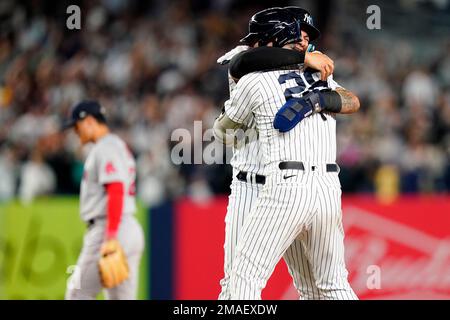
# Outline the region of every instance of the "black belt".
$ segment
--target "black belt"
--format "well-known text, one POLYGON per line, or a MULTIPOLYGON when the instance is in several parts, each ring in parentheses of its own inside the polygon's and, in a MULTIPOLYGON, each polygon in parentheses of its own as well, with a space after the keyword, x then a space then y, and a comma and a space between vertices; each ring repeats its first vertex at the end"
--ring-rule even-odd
POLYGON ((95 224, 96 219, 91 219, 87 221, 87 227, 90 228, 95 224))
POLYGON ((100 217, 89 219, 91 220, 86 221, 87 227, 90 228, 99 220, 105 219, 107 217, 100 216, 100 217))
MULTIPOLYGON (((241 171, 237 174, 236 178, 241 181, 246 182, 247 182, 247 180, 248 172, 241 171)), ((265 176, 256 174, 255 177, 255 182, 258 184, 265 184, 266 177, 265 176)))
MULTIPOLYGON (((303 162, 291 161, 287 161, 283 162, 279 162, 279 169, 282 170, 294 169, 295 170, 305 170, 305 166, 304 166, 303 162)), ((329 172, 338 172, 339 168, 337 164, 326 164, 326 171, 329 172)), ((312 171, 316 171, 317 166, 312 165, 311 168, 312 171)))

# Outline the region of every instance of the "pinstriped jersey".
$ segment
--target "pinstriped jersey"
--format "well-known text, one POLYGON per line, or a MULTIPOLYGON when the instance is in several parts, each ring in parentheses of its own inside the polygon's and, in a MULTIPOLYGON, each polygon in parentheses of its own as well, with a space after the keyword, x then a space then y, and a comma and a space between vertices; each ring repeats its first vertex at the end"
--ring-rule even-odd
POLYGON ((246 144, 240 148, 233 147, 233 156, 230 162, 231 166, 239 171, 244 171, 256 174, 262 175, 266 175, 265 169, 265 165, 262 157, 263 157, 261 146, 259 139, 254 141, 246 144))
MULTIPOLYGON (((248 143, 244 144, 238 148, 233 145, 233 156, 230 161, 230 165, 234 168, 239 171, 243 171, 261 175, 265 175, 265 167, 263 159, 263 153, 261 148, 262 146, 259 140, 255 138, 248 143)), ((234 91, 236 87, 236 83, 229 74, 229 79, 230 97, 232 96, 234 91)), ((228 99, 225 103, 225 109, 227 109, 230 102, 228 99)), ((250 118, 248 121, 249 122, 253 121, 250 118)))
POLYGON ((320 73, 309 69, 303 70, 294 69, 252 73, 242 77, 234 89, 229 101, 226 105, 225 112, 230 119, 236 122, 246 124, 254 120, 259 133, 259 139, 264 146, 263 150, 266 165, 276 165, 281 161, 301 161, 309 163, 334 163, 336 159, 336 123, 335 116, 329 113, 315 114, 306 118, 290 131, 281 133, 273 127, 273 120, 280 107, 291 97, 301 97, 304 93, 313 88, 327 88, 335 89, 339 86, 331 76, 325 81, 320 81, 320 73))
POLYGON ((107 198, 104 185, 114 182, 122 182, 124 186, 124 192, 123 215, 132 214, 136 211, 135 198, 135 178, 136 174, 134 158, 123 140, 116 135, 112 134, 108 134, 95 143, 85 162, 82 182, 80 192, 80 213, 83 220, 87 221, 91 219, 106 216, 107 212, 107 198))

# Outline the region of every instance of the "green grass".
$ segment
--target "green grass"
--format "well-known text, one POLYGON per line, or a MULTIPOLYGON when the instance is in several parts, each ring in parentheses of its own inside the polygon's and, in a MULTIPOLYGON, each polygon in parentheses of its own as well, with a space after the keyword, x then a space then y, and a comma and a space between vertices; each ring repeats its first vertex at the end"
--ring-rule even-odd
MULTIPOLYGON (((27 206, 23 206, 17 200, 0 206, 0 299, 63 299, 69 274, 66 272, 68 267, 75 264, 80 251, 85 227, 78 214, 78 197, 49 197, 39 199, 27 206)), ((139 299, 147 299, 147 277, 148 273, 147 258, 147 252, 148 242, 146 246, 140 269, 139 299)), ((137 217, 146 232, 146 213, 143 207, 139 206, 137 217)))

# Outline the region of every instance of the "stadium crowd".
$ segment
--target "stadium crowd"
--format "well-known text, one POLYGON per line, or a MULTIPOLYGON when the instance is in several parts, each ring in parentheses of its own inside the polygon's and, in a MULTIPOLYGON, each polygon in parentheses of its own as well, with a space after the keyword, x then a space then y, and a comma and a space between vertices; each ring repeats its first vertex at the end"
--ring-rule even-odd
MULTIPOLYGON (((177 141, 171 141, 171 133, 178 128, 186 128, 193 133, 194 121, 202 121, 203 130, 209 129, 229 94, 226 68, 215 63, 217 58, 238 44, 238 40, 245 34, 249 17, 262 7, 249 6, 239 7, 232 1, 149 1, 86 1, 82 7, 82 30, 68 30, 65 26, 65 2, 35 1, 27 5, 5 0, 0 15, 7 16, 2 23, 0 38, 0 202, 18 196, 26 203, 41 193, 76 193, 81 178, 84 153, 72 132, 60 132, 59 127, 75 102, 88 98, 98 99, 107 110, 109 125, 125 139, 136 156, 138 167, 138 191, 141 199, 148 204, 158 203, 169 197, 188 195, 199 198, 228 193, 231 171, 229 166, 218 165, 173 164, 171 152, 177 141)), ((335 60, 335 80, 358 95, 362 106, 360 112, 351 116, 338 116, 338 162, 341 167, 340 175, 344 192, 373 192, 386 189, 392 192, 450 192, 450 43, 438 42, 440 55, 418 58, 416 47, 404 40, 391 49, 376 41, 367 42, 345 32, 336 21, 330 20, 318 48, 335 60)), ((190 145, 194 141, 182 141, 190 145)))

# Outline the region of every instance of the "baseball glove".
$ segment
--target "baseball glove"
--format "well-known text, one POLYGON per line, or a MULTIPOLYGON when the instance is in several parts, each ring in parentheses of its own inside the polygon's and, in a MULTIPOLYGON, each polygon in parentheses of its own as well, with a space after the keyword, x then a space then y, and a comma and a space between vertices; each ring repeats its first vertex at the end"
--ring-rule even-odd
POLYGON ((104 288, 113 288, 119 285, 126 280, 129 276, 129 269, 126 257, 120 244, 117 240, 113 239, 112 240, 108 240, 102 245, 101 252, 101 257, 98 263, 100 275, 101 282, 104 288))

